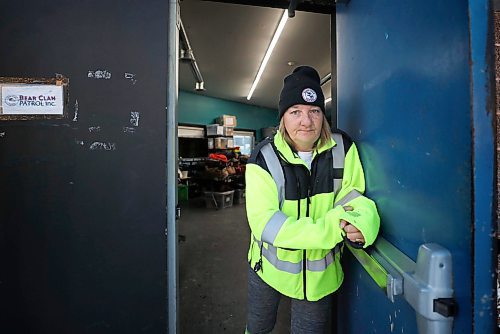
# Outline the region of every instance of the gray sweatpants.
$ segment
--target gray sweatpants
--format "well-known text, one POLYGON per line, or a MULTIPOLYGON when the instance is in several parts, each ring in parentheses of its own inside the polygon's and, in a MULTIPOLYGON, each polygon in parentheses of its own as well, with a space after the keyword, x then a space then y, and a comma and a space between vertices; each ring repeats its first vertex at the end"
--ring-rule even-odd
MULTIPOLYGON (((275 325, 281 294, 263 281, 249 266, 248 279, 247 333, 256 334, 266 334, 271 332, 275 325)), ((330 321, 332 309, 332 295, 329 295, 315 302, 303 300, 291 299, 291 328, 290 332, 293 334, 321 334, 330 332, 330 321)))

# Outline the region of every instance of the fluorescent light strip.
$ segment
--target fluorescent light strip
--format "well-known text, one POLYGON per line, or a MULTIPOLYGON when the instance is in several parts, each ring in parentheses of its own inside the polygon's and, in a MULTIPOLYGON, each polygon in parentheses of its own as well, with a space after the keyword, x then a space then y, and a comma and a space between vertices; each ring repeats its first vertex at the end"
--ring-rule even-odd
POLYGON ((247 100, 250 100, 265 68, 270 57, 284 28, 288 18, 287 10, 284 10, 282 17, 271 42, 263 59, 258 72, 247 97, 247 100))
POLYGON ((325 100, 325 104, 326 104, 332 100, 332 98, 330 97, 325 100))

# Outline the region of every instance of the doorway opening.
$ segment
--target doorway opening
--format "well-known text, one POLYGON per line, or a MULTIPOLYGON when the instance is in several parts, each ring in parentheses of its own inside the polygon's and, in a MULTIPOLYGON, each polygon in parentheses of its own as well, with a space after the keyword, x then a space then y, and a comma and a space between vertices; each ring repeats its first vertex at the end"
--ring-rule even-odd
MULTIPOLYGON (((180 60, 179 66, 178 124, 204 128, 204 138, 179 138, 179 151, 189 149, 182 154, 190 159, 179 159, 179 172, 187 172, 187 179, 179 181, 184 185, 188 184, 186 197, 184 187, 178 198, 182 214, 177 224, 180 243, 178 247, 179 271, 179 328, 181 332, 206 333, 217 331, 232 333, 243 332, 246 324, 247 253, 250 242, 250 233, 245 212, 244 181, 245 163, 255 145, 267 135, 268 131, 278 125, 277 104, 284 77, 299 65, 313 65, 323 78, 331 72, 331 14, 297 11, 295 17, 289 20, 251 99, 246 99, 250 88, 284 9, 222 2, 198 1, 180 1, 180 16, 204 82, 204 90, 198 90, 190 63, 180 60), (229 135, 220 117, 235 116, 235 125, 229 135), (206 150, 206 156, 195 156, 202 150, 206 150)), ((275 332, 289 333, 289 305, 286 300, 281 303, 275 332)), ((331 81, 327 79, 322 87, 326 98, 331 97, 331 81)))

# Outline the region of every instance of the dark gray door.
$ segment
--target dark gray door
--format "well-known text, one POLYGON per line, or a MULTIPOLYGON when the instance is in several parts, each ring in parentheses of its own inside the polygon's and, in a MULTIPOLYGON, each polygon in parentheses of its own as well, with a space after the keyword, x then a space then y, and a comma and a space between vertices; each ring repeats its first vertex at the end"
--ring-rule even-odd
POLYGON ((54 77, 57 72, 69 78, 69 118, 56 121, 0 121, 0 333, 166 333, 167 323, 166 242, 166 176, 165 172, 168 2, 162 1, 26 1, 3 2, 0 14, 0 76, 17 77, 54 77))

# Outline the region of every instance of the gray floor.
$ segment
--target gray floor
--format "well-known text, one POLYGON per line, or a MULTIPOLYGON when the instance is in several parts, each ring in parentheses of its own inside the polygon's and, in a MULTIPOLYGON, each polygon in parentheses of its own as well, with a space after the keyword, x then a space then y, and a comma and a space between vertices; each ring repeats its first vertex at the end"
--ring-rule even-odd
MULTIPOLYGON (((250 237, 250 232, 247 223, 244 204, 235 205, 231 207, 219 210, 205 208, 204 200, 200 198, 181 203, 181 218, 178 222, 178 232, 180 236, 180 241, 178 249, 179 259, 180 328, 182 333, 244 333, 246 320, 247 266, 246 258, 250 237)), ((281 301, 278 318, 273 334, 282 334, 289 333, 290 314, 289 310, 290 304, 288 298, 281 301)))

